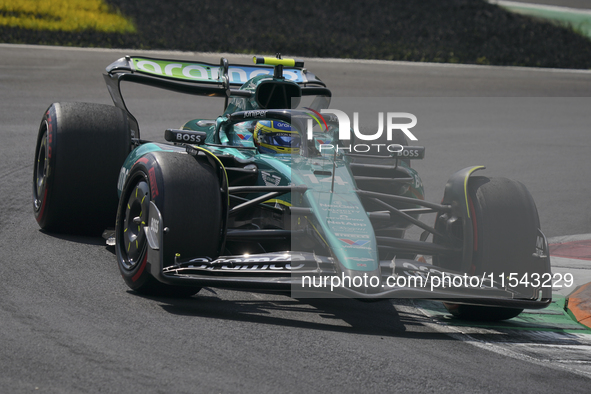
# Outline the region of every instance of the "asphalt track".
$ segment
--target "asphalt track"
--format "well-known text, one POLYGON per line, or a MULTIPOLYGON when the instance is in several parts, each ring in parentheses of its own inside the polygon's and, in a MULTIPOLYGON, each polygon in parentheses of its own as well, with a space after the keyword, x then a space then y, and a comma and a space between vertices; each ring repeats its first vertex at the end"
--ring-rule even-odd
MULTIPOLYGON (((0 45, 0 84, 2 91, 0 162, 0 344, 0 392, 289 392, 522 392, 526 393, 589 392, 591 348, 588 334, 567 333, 559 330, 523 332, 509 328, 458 327, 441 324, 411 299, 365 304, 351 300, 296 300, 286 297, 208 289, 187 300, 141 297, 127 291, 115 264, 113 252, 101 239, 41 233, 32 215, 31 186, 34 145, 40 117, 53 101, 81 101, 111 103, 101 76, 105 66, 127 52, 0 45)), ((415 164, 425 183, 428 201, 439 201, 447 178, 455 171, 474 164, 487 165, 487 174, 508 176, 526 184, 538 204, 543 230, 550 236, 591 233, 589 99, 591 72, 398 63, 306 60, 306 66, 328 83, 336 97, 397 97, 403 111, 417 111, 419 143, 427 147, 427 158, 415 164)), ((164 129, 205 113, 215 115, 222 103, 213 99, 195 104, 189 98, 143 88, 129 88, 130 108, 140 120, 144 138, 161 138, 164 129)), ((192 59, 196 54, 153 54, 153 56, 192 59)), ((219 62, 219 55, 198 55, 199 59, 219 62)), ((231 61, 248 62, 244 57, 228 56, 231 61)))

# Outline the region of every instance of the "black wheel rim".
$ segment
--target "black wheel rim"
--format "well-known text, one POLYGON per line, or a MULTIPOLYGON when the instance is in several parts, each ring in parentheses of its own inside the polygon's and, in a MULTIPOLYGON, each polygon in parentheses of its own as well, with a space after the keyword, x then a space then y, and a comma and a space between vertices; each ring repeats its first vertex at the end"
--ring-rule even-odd
POLYGON ((121 249, 122 257, 122 265, 127 270, 132 270, 138 266, 144 256, 147 246, 146 236, 144 230, 148 222, 149 204, 150 199, 149 192, 149 186, 147 182, 144 178, 140 178, 132 189, 127 197, 127 204, 124 211, 122 236, 123 238, 123 248, 121 249))
POLYGON ((41 139, 37 154, 37 159, 35 165, 35 185, 34 190, 35 192, 34 207, 37 212, 42 206, 47 181, 48 171, 48 149, 49 149, 47 137, 47 127, 45 127, 45 131, 41 139))

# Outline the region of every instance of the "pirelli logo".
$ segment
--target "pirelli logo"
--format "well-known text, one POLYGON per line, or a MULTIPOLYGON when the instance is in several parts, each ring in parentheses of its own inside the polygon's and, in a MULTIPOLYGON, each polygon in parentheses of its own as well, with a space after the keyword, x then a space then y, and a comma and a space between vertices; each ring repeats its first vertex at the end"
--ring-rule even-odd
POLYGON ((158 189, 154 167, 153 167, 148 170, 149 180, 150 181, 151 197, 152 199, 156 198, 159 194, 158 189))

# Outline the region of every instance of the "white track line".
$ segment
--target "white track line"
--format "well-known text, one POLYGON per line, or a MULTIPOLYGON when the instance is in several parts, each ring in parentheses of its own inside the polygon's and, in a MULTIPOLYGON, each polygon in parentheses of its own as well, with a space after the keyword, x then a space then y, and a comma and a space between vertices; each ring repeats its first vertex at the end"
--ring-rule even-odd
MULTIPOLYGON (((543 353, 538 354, 539 357, 531 356, 520 352, 518 348, 511 346, 516 344, 509 343, 488 341, 479 339, 466 332, 468 328, 464 327, 459 327, 437 323, 429 314, 413 302, 413 306, 395 305, 397 310, 411 314, 419 311, 431 321, 429 322, 420 323, 438 332, 444 333, 452 338, 484 350, 490 351, 502 356, 507 356, 522 361, 527 362, 557 370, 570 372, 587 378, 591 378, 591 370, 588 369, 589 364, 580 362, 576 360, 564 360, 558 361, 545 358, 543 353)), ((537 345, 537 347, 554 346, 557 352, 563 346, 577 346, 591 350, 591 343, 588 338, 590 335, 562 334, 565 339, 575 342, 573 345, 546 344, 541 344, 529 343, 529 350, 535 354, 533 345, 537 345)), ((538 332, 532 331, 532 336, 538 335, 538 332)), ((500 332, 493 329, 487 329, 487 331, 500 332)), ((527 335, 523 331, 520 335, 527 335)))
POLYGON ((578 14, 589 15, 591 16, 591 10, 587 9, 583 9, 563 6, 549 5, 542 4, 524 3, 516 1, 494 0, 489 0, 488 3, 500 6, 515 7, 537 10, 537 9, 541 10, 559 12, 578 14))
MULTIPOLYGON (((417 67, 429 67, 434 68, 488 70, 504 70, 530 72, 573 74, 587 74, 591 75, 591 70, 575 69, 543 68, 510 66, 477 65, 473 64, 438 63, 363 59, 318 58, 310 57, 292 56, 308 61, 326 63, 370 64, 396 66, 397 65, 417 67)), ((237 54, 233 53, 197 52, 166 50, 149 50, 109 48, 63 47, 65 46, 47 46, 24 44, 12 44, 0 43, 0 48, 39 49, 70 51, 103 52, 124 52, 128 53, 187 56, 193 57, 206 56, 228 57, 252 59, 253 55, 237 54)), ((286 54, 285 57, 293 57, 286 54)))

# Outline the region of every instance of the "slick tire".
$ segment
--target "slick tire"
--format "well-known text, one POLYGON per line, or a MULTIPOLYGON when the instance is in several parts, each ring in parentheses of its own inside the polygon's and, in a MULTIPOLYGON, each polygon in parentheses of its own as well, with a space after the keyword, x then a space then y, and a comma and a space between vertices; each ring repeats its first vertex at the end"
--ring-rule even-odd
POLYGON ((149 208, 150 201, 154 201, 162 216, 162 223, 158 224, 164 229, 163 242, 160 249, 165 267, 173 265, 177 254, 182 258, 193 257, 209 257, 213 259, 218 257, 223 244, 223 211, 219 179, 212 166, 203 158, 176 152, 151 152, 139 158, 130 171, 121 196, 117 214, 116 235, 116 252, 119 269, 124 280, 130 289, 145 295, 177 297, 190 296, 198 292, 201 288, 189 286, 175 286, 162 283, 154 278, 147 267, 147 256, 148 244, 144 228, 150 225, 149 208))
MULTIPOLYGON (((500 274, 516 273, 519 278, 526 274, 539 271, 539 260, 534 256, 539 227, 540 227, 537 209, 532 196, 523 184, 506 178, 492 178, 477 176, 469 178, 468 190, 470 211, 473 216, 474 236, 474 246, 473 263, 470 275, 491 274, 496 277, 500 274)), ((473 320, 502 320, 514 317, 521 313, 522 309, 451 304, 446 304, 447 309, 456 317, 473 320)), ((535 296, 530 288, 521 285, 511 288, 526 296, 535 296)))
POLYGON ((42 119, 37 138, 35 153, 33 184, 33 197, 34 215, 40 227, 47 231, 74 234, 99 235, 104 229, 114 226, 118 200, 116 185, 120 169, 131 148, 130 131, 126 114, 120 109, 113 106, 87 103, 54 103, 47 110, 42 119))

